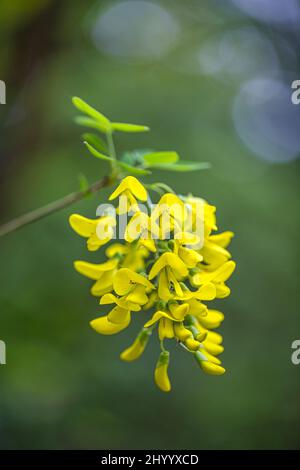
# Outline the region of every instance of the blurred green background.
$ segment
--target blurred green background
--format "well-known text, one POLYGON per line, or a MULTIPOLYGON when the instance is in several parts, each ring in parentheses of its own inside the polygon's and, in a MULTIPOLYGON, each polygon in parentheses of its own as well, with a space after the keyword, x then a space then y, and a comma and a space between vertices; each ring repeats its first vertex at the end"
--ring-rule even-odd
POLYGON ((290 104, 291 81, 299 78, 300 9, 297 1, 279 2, 237 0, 222 2, 208 0, 124 1, 101 1, 2 0, 0 7, 0 77, 7 85, 7 105, 0 105, 1 217, 2 222, 79 189, 78 174, 83 172, 91 183, 106 173, 105 163, 91 157, 80 142, 80 130, 74 123, 70 96, 79 95, 113 120, 146 124, 153 130, 148 134, 117 136, 117 152, 135 148, 174 149, 185 159, 211 162, 212 170, 186 174, 154 173, 147 181, 163 181, 182 193, 193 192, 217 206, 219 229, 233 229, 236 235, 230 248, 238 267, 230 283, 231 296, 214 304, 227 315, 221 329, 226 344, 223 359, 227 372, 223 377, 206 376, 180 348, 172 347, 170 371, 173 389, 169 395, 158 391, 153 382, 153 369, 160 349, 154 340, 137 363, 127 364, 119 361, 119 353, 132 341, 143 320, 134 321, 128 330, 113 337, 97 336, 88 323, 102 311, 89 293, 90 282, 77 274, 72 265, 74 259, 101 260, 100 253, 87 253, 84 240, 71 232, 67 217, 75 211, 94 218, 96 206, 106 200, 109 190, 1 239, 1 304, 0 337, 7 344, 7 364, 0 366, 0 446, 4 449, 81 448, 120 449, 209 449, 298 448, 300 440, 300 366, 291 364, 291 342, 300 337, 299 294, 299 143, 300 107, 290 104))

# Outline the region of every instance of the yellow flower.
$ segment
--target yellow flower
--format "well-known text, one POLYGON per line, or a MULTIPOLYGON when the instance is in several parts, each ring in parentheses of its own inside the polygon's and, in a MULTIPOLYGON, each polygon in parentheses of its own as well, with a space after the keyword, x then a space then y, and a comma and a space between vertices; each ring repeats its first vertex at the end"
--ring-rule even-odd
POLYGON ((182 296, 183 294, 182 288, 180 285, 179 281, 188 275, 188 270, 186 266, 182 260, 176 255, 174 253, 166 252, 155 262, 150 271, 149 276, 149 280, 151 280, 159 274, 159 278, 158 295, 162 300, 167 301, 174 297, 175 295, 182 296))
POLYGON ((169 351, 163 351, 160 355, 155 370, 154 376, 156 385, 163 391, 165 392, 169 392, 171 390, 171 386, 170 381, 168 375, 169 355, 169 351))
POLYGON ((91 290, 92 295, 99 296, 112 291, 113 285, 113 276, 119 263, 118 259, 115 258, 100 264, 96 264, 90 263, 83 261, 75 261, 74 266, 77 271, 87 277, 91 279, 96 281, 91 290))
POLYGON ((230 289, 225 285, 225 281, 231 276, 236 266, 235 262, 230 260, 226 262, 213 272, 203 270, 199 272, 191 277, 191 281, 194 286, 204 286, 210 284, 214 285, 216 290, 216 298, 222 298, 227 297, 230 293, 230 289))
POLYGON ((95 251, 108 242, 113 238, 114 234, 114 228, 116 224, 115 218, 110 216, 104 216, 97 219, 89 219, 77 214, 72 214, 69 219, 69 222, 74 231, 83 237, 87 238, 87 247, 89 251, 95 251))
POLYGON ((146 294, 148 290, 150 291, 156 287, 146 278, 142 275, 135 272, 127 268, 122 268, 114 274, 113 283, 114 291, 119 295, 123 297, 127 301, 140 305, 144 305, 148 302, 148 298, 146 294))
POLYGON ((203 199, 198 197, 188 196, 185 200, 190 210, 191 218, 191 228, 194 233, 196 228, 203 225, 205 238, 209 236, 212 230, 217 230, 216 219, 216 207, 209 204, 203 199))
POLYGON ((205 264, 205 269, 212 272, 228 261, 231 257, 230 252, 226 248, 230 242, 230 241, 233 236, 233 232, 228 231, 223 233, 215 235, 210 235, 205 241, 204 245, 201 249, 199 253, 203 256, 203 261, 205 264))
POLYGON ((144 328, 148 328, 152 326, 156 323, 159 322, 159 326, 158 330, 159 334, 159 339, 162 340, 165 338, 173 338, 174 336, 173 322, 176 322, 180 320, 178 320, 168 313, 163 311, 156 311, 153 316, 144 326, 144 328))
POLYGON ((158 239, 159 235, 159 229, 157 225, 152 218, 143 212, 138 212, 133 215, 126 228, 124 239, 131 244, 134 240, 140 239, 140 244, 152 252, 156 252, 155 239, 158 239))
POLYGON ((117 197, 121 197, 121 204, 119 204, 118 213, 123 214, 132 210, 134 211, 139 210, 137 199, 143 202, 147 201, 147 191, 143 186, 134 176, 128 176, 123 179, 115 191, 111 195, 108 200, 113 200, 117 198, 117 197))
MULTIPOLYGON (((227 248, 233 236, 233 232, 212 233, 217 230, 216 217, 216 208, 202 199, 189 196, 185 198, 171 193, 163 195, 151 213, 145 213, 138 202, 148 202, 151 210, 152 205, 145 188, 136 178, 129 176, 124 178, 110 197, 110 201, 119 198, 118 213, 134 212, 124 232, 125 243, 112 243, 105 249, 106 261, 96 264, 78 260, 74 264, 77 271, 95 282, 91 290, 92 294, 100 297, 99 304, 111 306, 109 313, 91 321, 91 326, 96 332, 106 335, 112 335, 120 332, 129 326, 132 314, 146 315, 143 328, 132 344, 121 353, 121 359, 129 362, 138 359, 144 351, 152 332, 157 331, 159 339, 161 352, 154 373, 155 383, 163 391, 167 392, 172 389, 168 375, 169 353, 165 348, 165 343, 171 340, 175 341, 196 359, 203 372, 212 375, 220 375, 225 372, 219 357, 224 350, 222 336, 213 330, 221 325, 225 315, 218 310, 210 308, 209 301, 229 296, 230 290, 226 283, 236 267, 227 248), (196 232, 200 217, 203 228, 202 234, 196 232), (121 202, 125 196, 125 205, 121 202)), ((94 251, 114 237, 115 218, 106 216, 93 220, 74 214, 70 218, 70 224, 77 233, 87 238, 88 249, 94 251), (105 237, 98 237, 100 230, 106 229, 105 237)))
POLYGON ((152 218, 158 223, 160 230, 161 238, 163 239, 167 238, 172 231, 180 233, 184 231, 184 224, 187 218, 188 213, 185 205, 181 199, 173 193, 167 193, 162 196, 152 213, 152 218))
POLYGON ((203 260, 203 256, 197 251, 191 248, 189 246, 198 245, 200 241, 200 239, 198 235, 187 232, 176 233, 175 238, 174 249, 174 253, 178 255, 188 268, 193 268, 199 263, 203 260), (189 247, 187 247, 183 245, 188 245, 189 247))

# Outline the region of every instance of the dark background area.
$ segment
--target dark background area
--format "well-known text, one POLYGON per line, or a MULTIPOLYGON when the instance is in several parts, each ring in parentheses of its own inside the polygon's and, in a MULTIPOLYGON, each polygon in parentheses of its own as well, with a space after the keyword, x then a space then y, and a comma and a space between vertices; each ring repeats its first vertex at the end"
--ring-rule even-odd
POLYGON ((1 239, 0 306, 0 338, 7 344, 7 364, 0 367, 0 448, 40 449, 45 448, 209 449, 298 448, 300 440, 300 367, 291 363, 291 341, 300 338, 299 294, 299 193, 300 107, 291 103, 291 82, 299 77, 300 7, 297 1, 246 0, 218 1, 92 1, 2 0, 0 6, 0 79, 7 83, 7 105, 0 105, 1 209, 2 222, 79 189, 78 174, 83 172, 91 183, 106 173, 105 163, 92 158, 81 144, 81 130, 72 122, 75 113, 70 100, 73 95, 81 96, 113 120, 146 124, 153 130, 149 134, 117 136, 117 152, 141 147, 177 151, 185 159, 211 162, 212 170, 187 174, 155 173, 145 181, 163 181, 182 193, 192 192, 217 206, 219 230, 233 230, 236 235, 230 248, 238 267, 230 283, 231 297, 215 303, 226 315, 221 331, 226 345, 223 360, 228 373, 221 377, 205 376, 181 349, 172 347, 170 372, 173 388, 171 394, 163 394, 153 386, 153 371, 159 348, 154 340, 138 363, 121 363, 119 353, 131 342, 143 322, 141 317, 127 330, 113 337, 98 336, 89 326, 89 320, 101 314, 97 301, 88 294, 89 283, 73 270, 74 259, 101 260, 101 253, 87 253, 84 241, 70 231, 68 216, 75 211, 94 218, 97 205, 106 200, 109 190, 1 239))

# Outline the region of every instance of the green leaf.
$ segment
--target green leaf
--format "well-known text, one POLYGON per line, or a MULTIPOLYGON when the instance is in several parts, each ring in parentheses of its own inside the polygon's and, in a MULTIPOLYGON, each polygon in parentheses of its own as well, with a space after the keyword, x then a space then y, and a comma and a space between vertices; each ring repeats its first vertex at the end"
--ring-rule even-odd
POLYGON ((208 169, 211 167, 210 163, 206 162, 197 162, 187 161, 181 160, 180 163, 170 164, 161 164, 151 165, 152 168, 155 168, 161 170, 173 171, 180 172, 184 172, 202 170, 208 169))
POLYGON ((102 127, 108 131, 111 129, 111 124, 109 120, 101 113, 89 105, 79 97, 73 97, 72 100, 74 106, 79 110, 85 114, 86 114, 92 118, 99 123, 102 127))
POLYGON ((140 175, 146 175, 151 174, 151 171, 147 170, 137 167, 132 166, 126 163, 121 161, 117 161, 117 165, 121 168, 127 171, 128 173, 140 175))
POLYGON ((154 152, 147 154, 143 156, 144 162, 149 166, 157 165, 174 163, 178 161, 180 156, 176 153, 178 152, 170 151, 164 151, 162 152, 154 152))
POLYGON ((102 138, 97 135, 90 133, 84 133, 82 136, 84 141, 88 142, 91 145, 97 150, 101 152, 108 152, 106 143, 102 138))
POLYGON ((87 127, 98 130, 98 131, 106 133, 106 128, 104 127, 98 122, 91 118, 83 116, 76 116, 74 119, 76 123, 76 124, 80 125, 84 127, 87 127))
POLYGON ((103 154, 98 151, 91 145, 87 142, 85 141, 84 143, 92 155, 96 157, 97 158, 108 161, 114 161, 114 159, 108 156, 103 154))
POLYGON ((150 128, 146 126, 133 124, 121 123, 120 123, 115 122, 111 124, 112 129, 116 131, 131 133, 146 132, 150 130, 150 128))

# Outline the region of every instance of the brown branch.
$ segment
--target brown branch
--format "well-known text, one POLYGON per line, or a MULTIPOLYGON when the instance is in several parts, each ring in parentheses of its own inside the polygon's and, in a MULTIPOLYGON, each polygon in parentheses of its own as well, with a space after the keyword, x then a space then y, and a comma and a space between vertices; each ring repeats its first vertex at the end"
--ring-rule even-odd
POLYGON ((26 225, 30 224, 48 216, 60 210, 65 208, 91 194, 95 193, 101 189, 108 186, 114 182, 108 177, 104 177, 104 178, 92 184, 90 187, 83 191, 76 192, 69 194, 62 198, 55 201, 35 210, 20 216, 0 226, 0 237, 12 232, 26 225))

